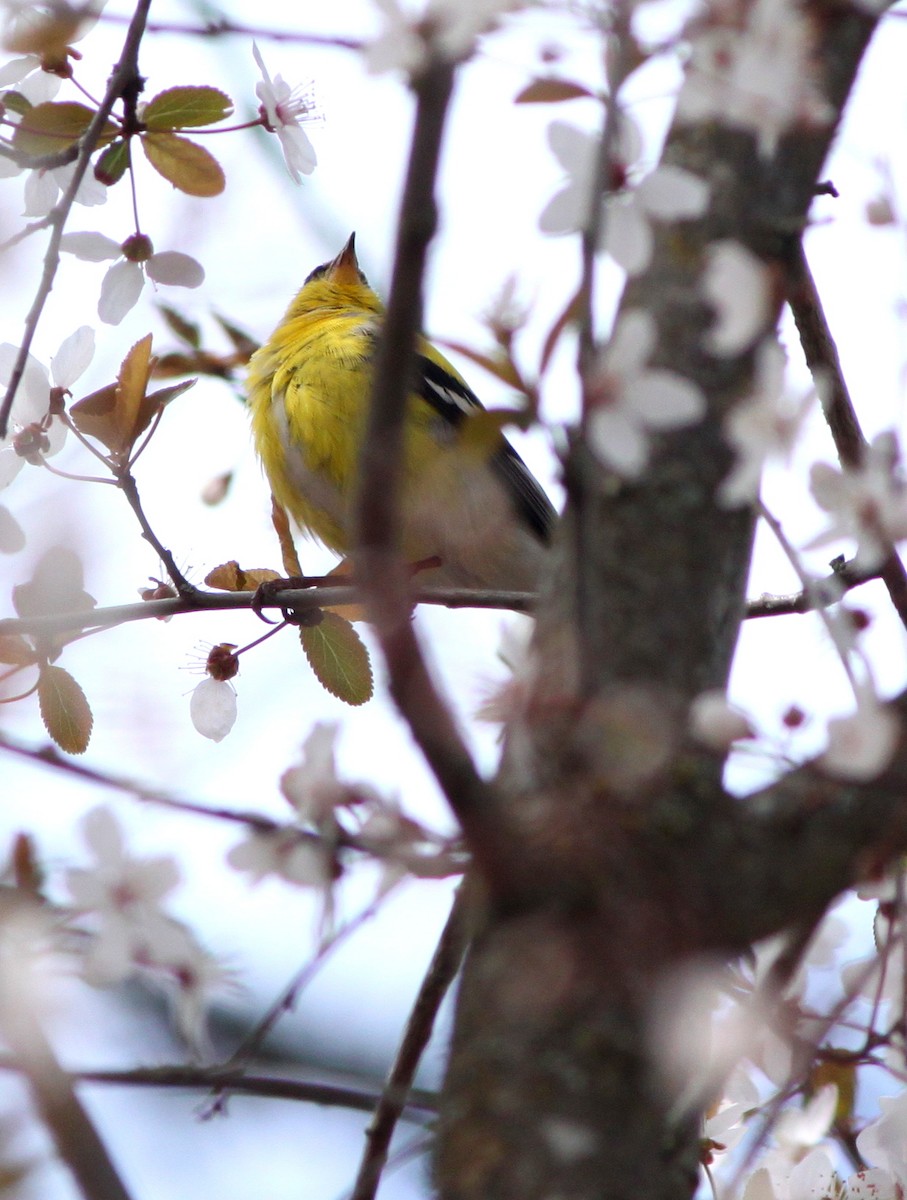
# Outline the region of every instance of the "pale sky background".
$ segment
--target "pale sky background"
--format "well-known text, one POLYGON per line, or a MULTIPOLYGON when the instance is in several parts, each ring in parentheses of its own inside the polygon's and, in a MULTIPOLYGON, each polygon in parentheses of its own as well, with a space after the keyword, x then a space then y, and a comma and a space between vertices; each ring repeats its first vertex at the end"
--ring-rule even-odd
MULTIPOLYGON (((222 11, 262 29, 259 44, 271 74, 312 85, 322 120, 308 127, 320 164, 301 188, 294 187, 271 141, 246 131, 203 140, 227 168, 228 190, 212 202, 178 196, 141 161, 138 169, 141 222, 158 250, 187 249, 204 263, 208 278, 198 292, 162 288, 159 297, 198 320, 217 338, 208 314, 214 309, 264 339, 311 267, 333 256, 354 228, 363 267, 378 290, 386 289, 412 106, 395 77, 367 75, 356 53, 273 41, 262 31, 271 28, 367 37, 379 27, 368 0, 299 6, 238 1, 222 11)), ((341 721, 343 771, 398 796, 419 818, 450 828, 436 787, 383 696, 353 712, 319 689, 288 631, 243 658, 237 726, 218 746, 201 738, 188 723, 188 696, 209 643, 246 643, 264 630, 250 613, 128 625, 67 649, 61 661, 79 679, 95 709, 95 729, 85 762, 198 801, 286 816, 276 782, 316 720, 341 721)), ((596 44, 565 17, 546 13, 523 19, 461 73, 439 181, 441 224, 427 282, 427 331, 485 348, 480 317, 513 271, 533 312, 521 348, 529 367, 578 277, 578 240, 544 238, 537 230, 538 215, 562 177, 544 136, 552 118, 590 126, 599 115, 593 102, 516 107, 511 100, 538 67, 541 46, 563 47, 562 74, 599 83, 596 44)), ((866 434, 904 425, 905 229, 868 227, 863 208, 882 186, 878 163, 903 145, 907 108, 907 27, 891 16, 868 58, 827 175, 842 197, 817 203, 807 245, 866 434)), ((209 947, 235 968, 242 988, 224 999, 236 1011, 259 1013, 311 951, 315 912, 309 895, 269 882, 252 891, 222 861, 238 832, 213 821, 183 818, 3 759, 0 846, 18 829, 33 829, 52 875, 85 858, 75 827, 80 813, 100 801, 109 803, 129 830, 135 852, 177 854, 186 878, 175 907, 209 947)), ((299 1105, 233 1100, 228 1119, 199 1123, 193 1115, 200 1099, 97 1089, 89 1094, 124 1171, 141 1200, 184 1194, 188 1179, 222 1200, 340 1197, 355 1173, 363 1118, 299 1105)), ((227 389, 205 379, 171 408, 136 472, 149 520, 180 563, 196 581, 219 562, 236 557, 245 566, 280 566, 260 470, 252 453, 244 411, 227 389), (210 510, 198 498, 209 479, 231 468, 237 476, 226 502, 210 510)), ((410 885, 332 961, 281 1030, 298 1050, 382 1071, 446 913, 450 885, 410 885)), ((67 483, 27 468, 3 497, 29 535, 26 550, 0 560, 0 613, 10 613, 9 594, 48 545, 75 546, 86 561, 86 587, 103 605, 130 601, 159 567, 123 500, 110 489, 67 483)), ((755 622, 743 631, 733 693, 774 739, 787 706, 795 702, 813 717, 794 752, 820 747, 825 716, 852 707, 843 674, 815 617, 755 622)), ((494 655, 505 615, 422 610, 417 623, 484 770, 494 767, 495 731, 471 719, 492 681, 504 677, 494 655)), ((174 345, 154 310, 151 290, 121 327, 97 324, 94 309, 104 267, 66 259, 41 325, 34 352, 44 362, 76 325, 96 324, 99 350, 80 391, 108 382, 129 345, 153 328, 158 350, 174 345)), ((179 1050, 115 1004, 73 983, 62 989, 54 1017, 67 1061, 79 1065, 172 1062, 179 1050)), ((231 94, 239 115, 257 106, 250 37, 206 40, 149 35, 141 53, 147 98, 175 83, 211 83, 231 94)), ((788 473, 770 471, 764 497, 800 545, 824 525, 803 484, 810 461, 835 456, 818 418, 788 473)), ((0 341, 18 342, 44 251, 39 236, 0 262, 0 341)), ((874 617, 866 641, 883 693, 905 684, 905 635, 875 584, 853 598, 874 617)), ((634 113, 647 134, 647 164, 653 166, 679 77, 670 64, 654 64, 633 83, 634 113)), ((79 76, 99 94, 125 27, 104 23, 83 41, 79 76)), ((131 231, 127 188, 120 186, 103 209, 76 208, 68 228, 126 237, 131 231)), ((555 429, 575 414, 576 392, 566 345, 544 392, 544 413, 555 429)), ((795 591, 795 576, 767 537, 761 537, 750 593, 795 591)), ((560 498, 552 440, 541 430, 515 441, 554 498, 560 498)), ((2 710, 3 730, 36 746, 46 741, 33 700, 2 710)), ((0 181, 0 237, 21 226, 21 180, 0 181)), ((386 1182, 384 1195, 406 1199, 427 1194, 423 1170, 416 1164, 386 1182)), ((365 869, 341 891, 341 910, 350 915, 371 897, 375 873, 365 869)), ((685 7, 657 2, 643 12, 654 33, 676 28, 685 7)), ((507 392, 468 362, 461 368, 486 402, 506 402, 507 392)), ((155 0, 152 20, 198 20, 188 4, 155 0)), ((617 272, 603 270, 602 326, 617 296, 617 272)), ((786 329, 795 390, 808 386, 794 341, 786 329)), ((736 769, 739 786, 767 776, 762 763, 736 769)), ((43 1177, 41 1196, 68 1196, 68 1183, 43 1177)), ((74 471, 86 466, 78 450, 70 447, 55 462, 74 471)), ((308 546, 303 566, 320 571, 332 558, 308 546)), ((816 570, 844 545, 808 556, 816 570)), ((427 1064, 426 1082, 437 1080, 438 1051, 427 1064)), ((109 14, 130 12, 125 0, 109 0, 109 14)), ((904 184, 903 162, 890 162, 896 183, 904 184)))

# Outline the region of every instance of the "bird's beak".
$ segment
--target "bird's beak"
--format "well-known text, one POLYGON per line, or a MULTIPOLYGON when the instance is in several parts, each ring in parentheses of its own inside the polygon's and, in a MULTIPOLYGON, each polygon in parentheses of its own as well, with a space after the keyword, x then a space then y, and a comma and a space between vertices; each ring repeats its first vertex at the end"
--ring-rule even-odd
POLYGON ((355 250, 355 233, 354 231, 338 255, 328 265, 325 275, 331 282, 344 286, 356 285, 362 283, 362 278, 355 250))

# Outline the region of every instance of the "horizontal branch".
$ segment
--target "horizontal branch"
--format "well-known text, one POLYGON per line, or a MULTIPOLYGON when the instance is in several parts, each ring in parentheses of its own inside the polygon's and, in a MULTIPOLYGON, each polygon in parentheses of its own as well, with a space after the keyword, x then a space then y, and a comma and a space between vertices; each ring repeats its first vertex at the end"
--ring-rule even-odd
MULTIPOLYGON (((116 1086, 216 1090, 227 1087, 232 1092, 274 1099, 285 1099, 372 1113, 378 1105, 383 1093, 376 1090, 290 1079, 276 1076, 249 1076, 237 1071, 180 1065, 118 1070, 76 1070, 68 1072, 70 1080, 81 1083, 108 1084, 116 1086)), ((405 1112, 412 1120, 413 1114, 432 1115, 437 1105, 433 1093, 418 1089, 407 1089, 401 1100, 405 1112)), ((12 1056, 0 1056, 0 1071, 22 1072, 25 1066, 12 1056)))
MULTIPOLYGON (((90 631, 148 619, 162 619, 191 613, 251 609, 258 593, 251 591, 222 593, 197 591, 191 597, 156 600, 41 616, 0 619, 0 635, 45 635, 73 630, 90 631)), ((468 608, 529 612, 535 601, 535 596, 529 592, 458 588, 424 588, 413 591, 412 602, 453 608, 468 608)), ((362 602, 362 591, 351 585, 288 589, 280 593, 280 598, 255 604, 262 610, 309 612, 313 610, 358 605, 362 602)))

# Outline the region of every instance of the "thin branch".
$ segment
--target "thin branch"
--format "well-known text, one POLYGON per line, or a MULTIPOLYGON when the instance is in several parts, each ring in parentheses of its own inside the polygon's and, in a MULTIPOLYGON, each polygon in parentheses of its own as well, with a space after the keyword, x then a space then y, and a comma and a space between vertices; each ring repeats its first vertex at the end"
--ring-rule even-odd
POLYGON ((152 529, 145 515, 133 475, 128 470, 118 475, 117 481, 140 525, 143 538, 151 545, 158 555, 172 581, 181 595, 185 597, 193 597, 197 590, 185 577, 179 569, 171 552, 164 547, 152 529))
POLYGON ((833 572, 822 580, 816 580, 799 592, 787 595, 777 595, 763 594, 760 598, 747 602, 745 619, 751 619, 782 615, 804 614, 839 602, 845 593, 866 583, 881 578, 879 569, 857 568, 852 562, 846 563, 842 559, 839 566, 833 565, 833 572))
POLYGON ((36 1106, 53 1139, 61 1158, 69 1168, 86 1200, 130 1200, 130 1194, 114 1166, 105 1146, 76 1093, 72 1078, 61 1066, 35 1015, 34 1008, 22 985, 22 967, 12 970, 6 962, 0 1004, 0 1028, 28 1081, 36 1106))
POLYGON ((60 245, 67 219, 107 120, 117 100, 131 87, 138 89, 141 83, 138 68, 138 54, 151 0, 138 0, 128 28, 120 58, 111 75, 102 101, 81 139, 72 177, 60 200, 49 217, 52 229, 45 255, 42 276, 26 321, 22 341, 0 409, 0 439, 6 436, 11 409, 27 362, 28 356, 44 306, 50 294, 60 259, 60 245))
MULTIPOLYGON (((147 22, 147 32, 151 34, 165 33, 212 38, 224 36, 240 36, 273 41, 351 50, 361 50, 365 43, 359 40, 336 35, 322 35, 294 30, 271 29, 246 25, 223 18, 200 24, 173 22, 147 22)), ((102 12, 99 19, 112 23, 124 23, 128 18, 119 14, 102 12)))
POLYGON ((85 782, 111 790, 126 793, 141 801, 192 815, 233 822, 263 833, 272 832, 283 827, 279 823, 251 812, 214 807, 179 798, 160 789, 147 786, 135 780, 106 771, 100 771, 61 754, 52 746, 36 747, 24 744, 4 732, 0 734, 0 750, 39 765, 46 766, 85 782))
MULTIPOLYGON (((9 635, 43 636, 74 630, 98 630, 136 621, 167 618, 184 614, 237 610, 255 609, 300 612, 362 604, 362 591, 354 585, 344 585, 289 589, 281 592, 279 597, 259 603, 257 591, 212 592, 195 589, 191 597, 178 597, 32 617, 0 619, 0 636, 9 635)), ((536 599, 533 593, 480 589, 431 587, 415 590, 410 598, 413 603, 441 606, 453 609, 466 608, 526 612, 532 609, 536 599)))
POLYGON ((435 232, 437 216, 434 188, 446 115, 453 86, 455 65, 436 56, 412 84, 417 103, 415 125, 400 215, 391 290, 379 342, 368 417, 360 460, 355 567, 387 666, 389 690, 462 827, 478 867, 491 887, 501 892, 512 890, 518 868, 497 792, 479 774, 448 707, 431 679, 410 619, 407 581, 400 553, 400 497, 404 421, 413 379, 415 341, 422 319, 422 282, 428 246, 435 232))
MULTIPOLYGON (((816 381, 826 419, 842 466, 854 468, 862 465, 868 445, 846 383, 834 339, 801 240, 792 247, 788 268, 788 301, 795 319, 807 363, 816 381)), ((878 573, 885 584, 893 605, 903 624, 907 627, 907 572, 896 551, 892 552, 878 573)))
MULTIPOLYGON (((312 981, 332 954, 377 913, 389 893, 383 892, 359 913, 329 937, 323 940, 315 955, 298 970, 263 1016, 220 1069, 229 1074, 240 1072, 256 1053, 268 1035, 283 1015, 292 1010, 302 992, 312 981)), ((231 1088, 229 1084, 217 1085, 217 1097, 211 1108, 211 1113, 222 1110, 231 1088)))
POLYGON ((431 962, 419 990, 374 1116, 365 1132, 366 1147, 350 1200, 374 1200, 385 1167, 394 1130, 406 1107, 417 1068, 430 1039, 441 1004, 458 972, 469 940, 468 907, 469 903, 468 884, 464 883, 458 890, 431 962))
MULTIPOLYGON (((265 1075, 245 1075, 238 1071, 220 1068, 173 1065, 156 1067, 119 1070, 77 1070, 68 1072, 69 1078, 80 1083, 107 1084, 118 1086, 172 1089, 199 1089, 226 1088, 237 1093, 265 1098, 290 1100, 369 1113, 375 1112, 384 1095, 374 1090, 265 1075)), ((434 1094, 413 1088, 404 1099, 404 1108, 412 1114, 432 1114, 436 1108, 434 1094)), ((22 1072, 26 1068, 20 1059, 0 1056, 0 1071, 22 1072)))

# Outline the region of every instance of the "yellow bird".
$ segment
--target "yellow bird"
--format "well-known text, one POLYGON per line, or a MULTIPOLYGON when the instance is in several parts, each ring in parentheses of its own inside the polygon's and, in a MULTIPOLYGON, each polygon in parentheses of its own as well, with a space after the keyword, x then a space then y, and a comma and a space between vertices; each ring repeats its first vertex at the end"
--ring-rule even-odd
MULTIPOLYGON (((335 259, 312 271, 271 337, 251 358, 247 384, 254 440, 276 499, 305 531, 342 556, 353 550, 353 512, 359 456, 369 400, 376 344, 384 307, 357 264, 354 233, 335 259)), ((467 417, 483 407, 459 373, 426 339, 417 343, 418 388, 409 397, 405 426, 401 506, 403 554, 411 564, 435 557, 441 565, 419 574, 422 581, 452 586, 529 590, 536 588, 556 518, 551 502, 518 454, 502 435, 490 439, 463 437, 467 417)))

